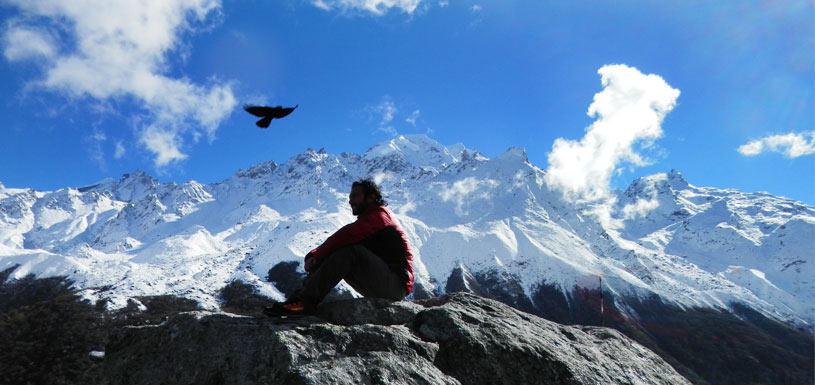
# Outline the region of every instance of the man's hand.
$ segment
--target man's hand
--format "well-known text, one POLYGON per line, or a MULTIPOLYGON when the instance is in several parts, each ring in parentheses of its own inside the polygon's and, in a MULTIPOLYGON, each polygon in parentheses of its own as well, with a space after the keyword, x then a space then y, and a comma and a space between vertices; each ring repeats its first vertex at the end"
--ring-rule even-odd
POLYGON ((315 269, 317 264, 316 261, 316 257, 312 254, 310 253, 305 256, 304 263, 304 268, 306 272, 310 273, 315 269))

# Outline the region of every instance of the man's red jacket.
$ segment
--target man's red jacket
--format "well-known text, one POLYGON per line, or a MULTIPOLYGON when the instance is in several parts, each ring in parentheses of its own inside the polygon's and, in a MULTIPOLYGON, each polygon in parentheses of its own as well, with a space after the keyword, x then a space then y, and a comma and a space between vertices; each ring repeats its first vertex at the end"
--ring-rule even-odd
POLYGON ((309 253, 315 259, 315 263, 319 264, 321 259, 329 255, 341 247, 359 243, 365 246, 376 255, 383 259, 390 269, 404 279, 408 294, 412 292, 414 279, 412 264, 413 257, 411 247, 406 235, 400 225, 386 207, 378 205, 371 205, 359 216, 356 221, 342 227, 309 253))

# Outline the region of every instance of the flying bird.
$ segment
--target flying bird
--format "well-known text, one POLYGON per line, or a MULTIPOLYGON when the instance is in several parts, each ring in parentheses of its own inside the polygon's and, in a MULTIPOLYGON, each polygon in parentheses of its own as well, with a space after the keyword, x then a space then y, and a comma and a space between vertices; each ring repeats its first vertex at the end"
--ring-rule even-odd
POLYGON ((267 128, 273 119, 279 119, 288 115, 298 107, 298 105, 291 107, 286 107, 278 106, 274 107, 262 106, 245 105, 243 109, 252 115, 263 118, 256 122, 256 125, 261 128, 267 128))

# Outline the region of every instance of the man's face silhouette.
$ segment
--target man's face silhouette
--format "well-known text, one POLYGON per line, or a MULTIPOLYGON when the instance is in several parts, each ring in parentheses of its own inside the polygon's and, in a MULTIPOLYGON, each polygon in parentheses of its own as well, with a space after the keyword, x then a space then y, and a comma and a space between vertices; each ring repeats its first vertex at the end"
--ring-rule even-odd
POLYGON ((374 199, 370 196, 365 197, 365 192, 363 187, 359 186, 354 186, 349 196, 349 203, 352 209, 352 214, 358 216, 365 211, 368 206, 373 203, 374 199))

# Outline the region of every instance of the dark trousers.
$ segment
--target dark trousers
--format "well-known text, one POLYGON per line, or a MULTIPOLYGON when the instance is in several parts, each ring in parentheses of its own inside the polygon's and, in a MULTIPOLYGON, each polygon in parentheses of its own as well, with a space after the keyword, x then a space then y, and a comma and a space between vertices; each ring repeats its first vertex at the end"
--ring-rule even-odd
POLYGON ((362 245, 357 244, 341 248, 326 257, 313 272, 306 277, 302 288, 297 295, 300 299, 314 305, 319 304, 330 291, 343 279, 353 288, 365 297, 373 297, 400 300, 406 296, 406 284, 398 274, 394 273, 382 259, 362 245))

